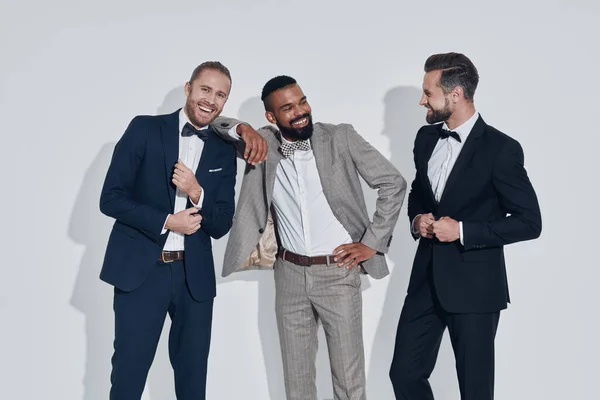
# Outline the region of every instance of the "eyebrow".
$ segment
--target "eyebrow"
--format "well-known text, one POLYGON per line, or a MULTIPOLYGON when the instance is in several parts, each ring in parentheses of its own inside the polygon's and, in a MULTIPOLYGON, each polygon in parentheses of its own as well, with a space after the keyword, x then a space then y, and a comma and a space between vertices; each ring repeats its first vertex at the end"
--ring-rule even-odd
MULTIPOLYGON (((292 105, 292 103, 287 103, 279 107, 279 110, 284 109, 282 108, 288 107, 292 105)), ((300 103, 301 102, 307 98, 308 97, 304 96, 300 99, 300 103)))

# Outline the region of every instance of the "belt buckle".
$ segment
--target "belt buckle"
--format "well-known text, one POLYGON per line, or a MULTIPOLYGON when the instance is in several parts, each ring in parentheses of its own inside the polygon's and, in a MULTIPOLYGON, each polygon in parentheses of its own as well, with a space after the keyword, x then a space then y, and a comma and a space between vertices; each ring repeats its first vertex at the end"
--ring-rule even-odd
POLYGON ((165 260, 165 251, 162 251, 161 254, 161 259, 163 263, 171 263, 175 261, 173 260, 165 260))
POLYGON ((306 266, 310 267, 312 265, 311 258, 307 256, 300 256, 299 258, 300 262, 301 262, 306 266))

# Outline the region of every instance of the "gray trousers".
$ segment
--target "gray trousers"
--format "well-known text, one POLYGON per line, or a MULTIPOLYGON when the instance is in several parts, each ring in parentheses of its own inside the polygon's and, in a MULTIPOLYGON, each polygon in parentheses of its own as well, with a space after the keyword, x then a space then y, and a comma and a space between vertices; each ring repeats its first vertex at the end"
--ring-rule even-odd
POLYGON ((335 400, 366 400, 365 366, 362 327, 362 300, 360 274, 357 268, 349 270, 332 265, 315 265, 308 267, 298 266, 278 257, 274 269, 276 292, 276 315, 283 361, 284 375, 287 400, 317 400, 316 381, 317 328, 319 319, 323 326, 327 342, 335 400))

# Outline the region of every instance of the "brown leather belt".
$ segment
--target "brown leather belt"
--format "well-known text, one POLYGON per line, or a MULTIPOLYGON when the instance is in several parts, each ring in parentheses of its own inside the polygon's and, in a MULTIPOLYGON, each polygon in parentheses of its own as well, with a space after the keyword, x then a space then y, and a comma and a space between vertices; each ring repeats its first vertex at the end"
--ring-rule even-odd
POLYGON ((183 260, 184 258, 184 251, 162 251, 160 257, 159 255, 158 261, 164 263, 170 263, 176 261, 183 260))
POLYGON ((336 265, 336 262, 334 260, 335 255, 327 255, 312 257, 300 255, 289 251, 284 249, 279 249, 279 257, 294 264, 301 266, 309 267, 312 265, 336 265))

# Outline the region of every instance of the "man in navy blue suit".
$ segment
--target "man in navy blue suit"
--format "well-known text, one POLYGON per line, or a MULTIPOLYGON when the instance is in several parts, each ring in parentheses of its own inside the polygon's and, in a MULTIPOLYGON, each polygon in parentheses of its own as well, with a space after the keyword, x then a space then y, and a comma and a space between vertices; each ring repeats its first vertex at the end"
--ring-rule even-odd
POLYGON ((537 197, 524 166, 524 152, 519 142, 486 123, 475 109, 474 96, 479 80, 478 72, 473 63, 462 53, 433 54, 426 61, 421 104, 428 109, 426 119, 430 125, 422 127, 417 134, 414 146, 416 173, 408 199, 408 213, 413 237, 419 241, 406 297, 400 317, 390 375, 397 400, 434 400, 428 379, 434 368, 443 332, 448 329, 456 360, 456 368, 462 400, 492 400, 494 396, 494 341, 501 311, 507 307, 509 296, 503 246, 540 237, 542 220, 537 197))
MULTIPOLYGON (((172 323, 169 338, 169 354, 174 371, 176 395, 179 400, 205 400, 207 367, 211 335, 212 313, 216 287, 211 238, 219 239, 230 230, 234 213, 234 190, 236 175, 236 147, 215 134, 210 124, 217 122, 231 90, 231 76, 227 68, 220 63, 210 61, 198 66, 185 86, 186 102, 185 107, 169 115, 134 117, 115 148, 101 194, 100 207, 102 212, 116 220, 110 235, 100 278, 114 287, 115 334, 110 400, 139 400, 143 392, 148 372, 153 360, 166 315, 170 316, 172 323)), ((231 128, 231 135, 241 134, 247 150, 245 156, 249 163, 256 164, 266 158, 266 141, 253 130, 236 126, 231 128)))

